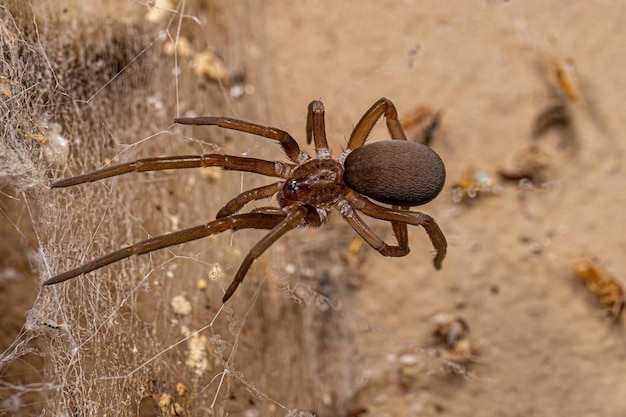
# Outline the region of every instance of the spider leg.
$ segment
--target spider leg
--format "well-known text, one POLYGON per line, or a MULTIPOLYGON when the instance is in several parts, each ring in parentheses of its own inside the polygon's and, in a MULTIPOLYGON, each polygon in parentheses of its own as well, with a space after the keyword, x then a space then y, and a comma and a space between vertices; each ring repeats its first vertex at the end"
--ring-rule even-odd
POLYGON ((206 154, 204 155, 193 155, 147 158, 104 168, 84 174, 60 180, 51 184, 51 188, 67 187, 121 175, 132 172, 140 172, 217 166, 227 170, 251 172, 267 176, 287 178, 294 166, 290 164, 253 158, 216 154, 206 154))
POLYGON ((348 201, 344 199, 339 201, 337 206, 342 216, 346 221, 372 248, 376 250, 384 256, 395 257, 401 257, 407 255, 410 250, 408 247, 395 246, 386 244, 383 239, 376 234, 360 217, 348 201))
MULTIPOLYGON (((235 276, 226 291, 222 299, 223 303, 228 301, 241 283, 252 264, 259 256, 276 241, 286 233, 300 225, 301 221, 309 214, 309 210, 303 206, 299 206, 297 209, 291 212, 264 237, 258 243, 254 245, 241 264, 235 276)), ((277 215, 265 214, 258 214, 264 216, 270 216, 274 217, 277 215)))
POLYGON ((248 203, 254 200, 258 200, 271 197, 281 189, 283 182, 278 182, 271 184, 256 188, 243 192, 229 201, 225 206, 218 211, 216 218, 221 218, 229 216, 236 213, 244 207, 248 203))
POLYGON ((302 153, 295 139, 287 132, 276 128, 264 126, 241 120, 224 117, 194 117, 190 118, 178 118, 174 119, 175 123, 186 125, 215 125, 227 129, 240 131, 275 140, 279 142, 285 153, 291 161, 298 163, 302 153))
MULTIPOLYGON (((392 222, 392 229, 397 241, 399 246, 407 249, 408 252, 408 231, 407 224, 405 223, 392 222)), ((395 209, 401 208, 398 206, 391 206, 395 209)), ((404 208, 407 209, 409 208, 404 208)))
POLYGON ((364 144, 377 121, 384 115, 386 120, 387 127, 392 139, 401 140, 407 140, 407 139, 398 117, 397 111, 393 103, 388 99, 384 97, 380 99, 366 111, 353 130, 349 140, 347 149, 352 150, 356 149, 364 144))
POLYGON ((273 229, 285 219, 285 214, 280 215, 247 213, 228 217, 176 232, 144 240, 135 244, 110 253, 71 270, 55 276, 45 281, 42 285, 50 285, 59 283, 90 272, 128 257, 148 253, 160 249, 180 244, 223 232, 227 230, 252 229, 273 229))
POLYGON ((433 262, 436 269, 440 269, 442 262, 446 255, 447 249, 447 243, 446 238, 433 218, 423 213, 408 210, 384 207, 376 204, 364 197, 351 191, 345 197, 352 205, 356 209, 373 218, 400 223, 422 226, 426 231, 436 251, 436 254, 433 262))
POLYGON ((324 115, 325 111, 323 103, 320 101, 312 101, 308 107, 306 131, 307 137, 307 144, 310 144, 313 137, 315 143, 315 147, 318 158, 328 158, 331 156, 326 137, 324 115))

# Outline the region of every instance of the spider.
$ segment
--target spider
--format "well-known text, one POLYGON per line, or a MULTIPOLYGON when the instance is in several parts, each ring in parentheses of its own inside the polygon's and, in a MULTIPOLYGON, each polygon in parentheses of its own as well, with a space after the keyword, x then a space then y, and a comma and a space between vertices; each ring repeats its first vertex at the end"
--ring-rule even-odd
POLYGON ((384 256, 399 257, 409 254, 407 225, 419 225, 425 229, 436 251, 433 262, 436 269, 440 269, 447 250, 446 238, 432 217, 408 208, 428 203, 439 194, 445 181, 445 168, 439 156, 427 146, 407 140, 398 118, 394 103, 382 97, 364 114, 353 130, 345 150, 336 160, 331 158, 325 132, 324 107, 320 100, 309 103, 306 128, 307 144, 314 142, 317 159, 302 151, 293 137, 283 130, 225 117, 175 118, 175 123, 186 125, 216 125, 223 128, 245 132, 278 141, 290 162, 269 161, 260 159, 218 154, 193 155, 149 158, 112 166, 54 182, 50 188, 68 187, 128 173, 213 166, 228 170, 249 172, 279 178, 278 182, 245 191, 230 200, 216 215, 216 219, 203 225, 148 239, 110 253, 45 281, 44 285, 56 284, 90 272, 128 257, 145 253, 231 230, 250 229, 265 229, 270 230, 246 255, 222 299, 223 303, 229 300, 243 280, 255 259, 286 233, 294 228, 323 226, 334 207, 349 225, 373 248, 384 256), (363 221, 358 212, 374 218, 390 222, 398 245, 388 245, 363 221), (365 144, 374 125, 384 115, 392 140, 365 144), (260 207, 239 215, 240 210, 249 202, 270 198, 275 194, 279 207, 260 207), (381 206, 376 201, 392 207, 381 206))

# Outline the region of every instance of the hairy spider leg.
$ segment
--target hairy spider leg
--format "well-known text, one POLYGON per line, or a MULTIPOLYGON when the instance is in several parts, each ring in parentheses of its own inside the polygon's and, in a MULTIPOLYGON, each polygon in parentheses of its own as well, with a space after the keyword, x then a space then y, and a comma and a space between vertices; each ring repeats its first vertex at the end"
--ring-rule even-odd
POLYGON ((254 246, 251 252, 244 260, 227 292, 224 301, 228 299, 242 280, 252 263, 268 246, 302 219, 306 214, 306 208, 303 215, 302 209, 291 215, 285 214, 250 213, 235 215, 215 220, 208 223, 172 233, 148 239, 113 252, 93 260, 79 267, 55 276, 45 281, 42 285, 53 285, 88 273, 133 255, 139 255, 202 238, 229 230, 252 229, 272 229, 271 233, 254 246))
POLYGON ((361 118, 353 130, 349 140, 347 149, 353 150, 363 145, 367 139, 377 121, 384 115, 389 133, 394 140, 407 140, 407 139, 398 117, 397 111, 393 103, 388 98, 381 98, 369 108, 361 118))
POLYGON ((275 194, 281 189, 283 182, 275 183, 248 190, 243 192, 229 201, 226 205, 219 210, 216 216, 217 219, 229 216, 238 212, 248 203, 255 200, 258 200, 272 197, 275 194))
POLYGON ((346 222, 356 231, 359 236, 369 244, 372 248, 376 250, 384 256, 393 257, 401 257, 405 256, 409 253, 409 249, 399 246, 389 245, 385 243, 383 239, 376 234, 361 218, 353 206, 344 198, 337 203, 338 210, 346 222))
POLYGON ((227 129, 240 131, 275 140, 280 142, 284 152, 291 161, 298 163, 302 153, 298 144, 292 136, 287 132, 276 128, 263 126, 249 122, 225 117, 193 117, 191 118, 178 118, 174 119, 175 123, 186 125, 213 125, 227 129))
POLYGON ((195 168, 216 166, 227 170, 251 172, 267 176, 286 178, 294 165, 273 161, 269 161, 253 158, 216 154, 206 154, 204 155, 193 155, 147 158, 104 168, 84 174, 59 180, 51 184, 51 188, 67 187, 121 175, 132 172, 141 172, 177 169, 195 168))
MULTIPOLYGON (((234 293, 245 277, 247 272, 254 261, 266 251, 269 247, 286 233, 300 225, 302 220, 309 214, 309 209, 304 206, 299 206, 292 211, 264 237, 257 243, 251 249, 242 262, 235 276, 226 291, 222 299, 223 303, 226 303, 234 293)), ((278 215, 258 213, 257 215, 268 216, 276 216, 278 215)))
POLYGON ((310 144, 313 138, 315 144, 315 148, 317 156, 322 159, 329 158, 331 157, 330 150, 327 141, 325 129, 325 118, 324 120, 325 109, 322 102, 317 100, 311 102, 308 107, 306 131, 307 139, 307 144, 310 144))
MULTIPOLYGON (((436 252, 433 262, 435 268, 439 270, 446 255, 447 251, 447 241, 436 222, 433 218, 423 213, 402 209, 384 207, 376 204, 360 194, 350 191, 345 197, 352 207, 373 218, 400 223, 405 225, 409 224, 423 227, 427 233, 436 252)), ((404 256, 402 255, 387 255, 383 253, 386 256, 404 256)), ((357 233, 362 234, 354 226, 357 233)), ((379 250, 374 246, 364 237, 375 249, 379 250)), ((366 224, 365 228, 370 229, 366 224)), ((408 253, 407 249, 404 255, 408 253)))

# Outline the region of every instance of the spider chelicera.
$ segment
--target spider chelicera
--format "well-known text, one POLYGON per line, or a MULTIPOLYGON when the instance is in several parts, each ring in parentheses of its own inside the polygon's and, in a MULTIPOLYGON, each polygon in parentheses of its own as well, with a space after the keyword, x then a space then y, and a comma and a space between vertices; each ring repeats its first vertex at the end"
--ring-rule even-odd
POLYGON ((51 188, 68 187, 128 173, 213 166, 229 170, 251 172, 281 179, 274 183, 242 192, 220 209, 215 220, 202 225, 145 240, 103 256, 45 281, 44 285, 56 284, 89 272, 131 256, 142 254, 230 230, 251 229, 264 229, 271 230, 247 254, 221 300, 225 303, 234 293, 254 261, 279 238, 292 229, 302 227, 319 227, 325 224, 331 210, 335 208, 350 226, 373 248, 385 256, 398 257, 409 254, 407 225, 419 225, 425 229, 436 251, 434 266, 439 269, 446 254, 447 244, 445 237, 432 217, 408 208, 428 203, 439 194, 445 181, 445 168, 439 156, 425 145, 407 141, 392 101, 381 97, 362 117, 353 130, 346 149, 336 160, 331 158, 325 132, 324 107, 321 101, 310 102, 306 126, 307 144, 314 142, 317 159, 303 152, 290 134, 282 130, 224 117, 175 118, 176 123, 187 125, 216 125, 223 128, 246 132, 278 141, 291 162, 270 161, 253 158, 216 154, 148 158, 109 167, 55 182, 51 188), (391 222, 397 245, 388 245, 363 221, 358 212, 374 218, 391 222), (364 144, 375 124, 384 114, 392 140, 364 144), (275 195, 279 206, 255 208, 248 213, 237 214, 249 202, 269 198, 275 195), (386 204, 391 207, 379 205, 370 200, 386 204))

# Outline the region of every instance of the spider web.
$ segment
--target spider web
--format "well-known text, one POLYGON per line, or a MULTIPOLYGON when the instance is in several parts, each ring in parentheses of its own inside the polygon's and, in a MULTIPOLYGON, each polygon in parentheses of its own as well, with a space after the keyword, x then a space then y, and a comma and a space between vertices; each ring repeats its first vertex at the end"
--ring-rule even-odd
MULTIPOLYGON (((47 277, 120 247, 153 236, 207 222, 223 204, 240 190, 260 184, 253 176, 205 170, 127 176, 58 192, 47 189, 51 180, 92 170, 106 165, 154 155, 198 154, 217 151, 274 158, 281 154, 278 147, 267 150, 262 140, 215 129, 183 129, 170 123, 174 116, 207 114, 258 115, 266 111, 247 96, 266 81, 261 77, 241 79, 242 69, 256 64, 242 53, 252 34, 241 5, 163 1, 150 3, 121 1, 112 6, 61 6, 18 2, 2 8, 2 74, 9 91, 3 102, 4 115, 2 179, 12 194, 26 203, 39 244, 37 267, 39 276, 47 277)), ((347 397, 330 397, 333 392, 348 392, 350 348, 325 354, 345 336, 335 298, 341 289, 329 289, 330 260, 301 271, 312 255, 295 254, 282 242, 273 247, 272 256, 289 259, 288 271, 276 270, 268 255, 259 260, 230 304, 222 306, 220 298, 242 256, 262 234, 254 231, 205 239, 115 264, 66 284, 40 290, 23 332, 2 357, 3 367, 25 355, 32 340, 44 341, 45 383, 36 387, 40 405, 53 415, 305 415, 312 410, 347 408, 347 397), (324 370, 325 355, 341 364, 339 368, 324 370)), ((2 408, 17 412, 23 405, 15 394, 2 408)), ((311 240, 308 251, 323 251, 323 239, 311 240)))

